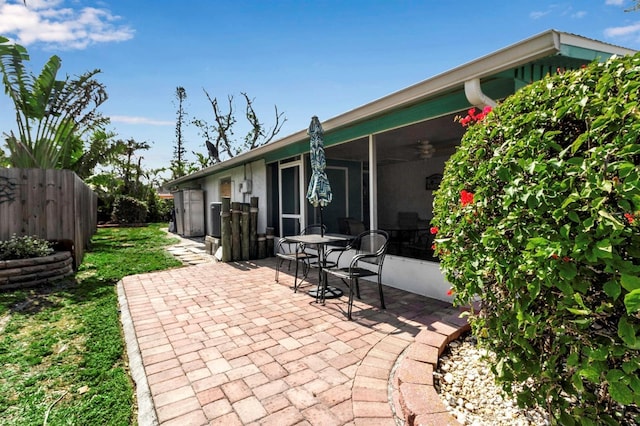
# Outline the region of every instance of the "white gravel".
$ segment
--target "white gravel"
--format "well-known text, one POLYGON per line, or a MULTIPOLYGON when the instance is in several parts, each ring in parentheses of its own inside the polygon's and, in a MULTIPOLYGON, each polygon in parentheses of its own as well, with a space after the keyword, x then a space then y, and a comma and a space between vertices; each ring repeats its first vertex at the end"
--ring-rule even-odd
POLYGON ((493 354, 483 349, 478 348, 473 337, 469 336, 462 340, 451 342, 448 347, 448 351, 440 358, 439 366, 434 375, 435 386, 441 397, 444 404, 456 419, 463 425, 482 426, 486 425, 497 426, 509 426, 550 425, 549 419, 543 409, 533 409, 527 410, 519 408, 514 397, 507 396, 499 385, 495 383, 494 376, 490 369, 490 363, 494 360, 493 354))

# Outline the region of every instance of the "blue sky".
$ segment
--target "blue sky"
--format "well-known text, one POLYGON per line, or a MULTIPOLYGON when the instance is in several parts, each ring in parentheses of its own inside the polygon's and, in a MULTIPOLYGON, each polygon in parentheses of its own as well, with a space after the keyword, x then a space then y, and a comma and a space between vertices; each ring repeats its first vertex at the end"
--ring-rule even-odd
MULTIPOLYGON (((288 119, 276 139, 306 128, 314 114, 325 120, 551 28, 635 49, 640 49, 640 12, 624 12, 636 2, 629 0, 519 1, 466 1, 320 0, 314 1, 184 0, 180 1, 158 0, 26 0, 0 0, 0 34, 26 46, 31 57, 30 69, 38 74, 44 62, 54 53, 62 58, 61 75, 77 75, 99 67, 98 79, 105 84, 110 98, 100 110, 112 119, 109 127, 119 138, 150 142, 152 149, 142 154, 145 167, 163 167, 171 160, 175 142, 176 86, 185 87, 187 96, 185 107, 190 119, 215 120, 203 88, 224 107, 232 94, 237 115, 236 136, 240 140, 246 132, 242 91, 254 99, 254 107, 261 121, 270 127, 274 122, 274 105, 288 119)), ((206 153, 204 141, 192 124, 184 130, 187 159, 194 160, 191 150, 206 153)), ((12 106, 6 95, 0 94, 0 133, 14 129, 12 106)))

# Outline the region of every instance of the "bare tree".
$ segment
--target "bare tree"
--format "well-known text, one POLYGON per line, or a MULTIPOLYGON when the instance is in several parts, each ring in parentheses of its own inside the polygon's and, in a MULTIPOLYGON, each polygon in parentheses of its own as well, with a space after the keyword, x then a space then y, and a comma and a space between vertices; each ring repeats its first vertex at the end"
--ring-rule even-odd
POLYGON ((274 106, 275 110, 275 123, 273 127, 266 131, 265 130, 263 123, 260 123, 253 108, 253 99, 250 99, 246 93, 242 93, 246 102, 246 117, 253 129, 245 136, 245 148, 250 150, 266 144, 270 142, 280 130, 287 118, 283 118, 283 113, 278 112, 277 106, 274 106), (279 121, 282 117, 282 122, 279 121))
POLYGON ((233 129, 237 122, 234 113, 233 98, 230 94, 227 98, 229 108, 224 113, 219 104, 217 98, 213 97, 203 88, 205 94, 211 105, 216 124, 211 125, 202 119, 195 119, 191 122, 200 130, 200 135, 204 138, 209 154, 210 163, 214 164, 221 161, 221 156, 233 157, 245 151, 267 144, 278 134, 286 120, 281 112, 275 106, 275 124, 266 131, 264 124, 260 122, 253 107, 253 100, 245 93, 241 93, 246 103, 245 116, 250 126, 250 129, 244 139, 243 143, 239 143, 234 137, 233 129))
POLYGON ((184 101, 186 100, 187 96, 186 90, 182 87, 178 86, 175 91, 175 95, 177 102, 176 125, 175 133, 176 137, 176 144, 174 147, 174 153, 171 168, 174 178, 186 175, 185 155, 186 153, 186 148, 184 147, 183 132, 183 125, 185 124, 186 116, 187 115, 184 109, 184 101))

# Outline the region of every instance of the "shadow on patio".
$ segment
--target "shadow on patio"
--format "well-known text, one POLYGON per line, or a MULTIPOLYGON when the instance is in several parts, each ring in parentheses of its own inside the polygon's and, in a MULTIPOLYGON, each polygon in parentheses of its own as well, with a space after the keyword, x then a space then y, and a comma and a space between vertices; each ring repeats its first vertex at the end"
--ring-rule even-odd
MULTIPOLYGON (((380 310, 375 285, 361 284, 362 299, 354 301, 353 322, 346 319, 346 296, 327 300, 325 305, 318 304, 306 292, 316 286, 314 281, 293 294, 293 276, 284 268, 280 276, 280 284, 275 282, 275 258, 256 261, 229 263, 208 263, 165 271, 127 277, 120 283, 121 307, 130 314, 128 346, 130 356, 138 350, 142 380, 137 382, 141 415, 164 424, 284 425, 289 424, 396 424, 397 405, 390 390, 392 371, 403 352, 420 332, 442 318, 456 316, 460 312, 449 304, 388 287, 384 288, 387 310, 380 310)), ((329 283, 346 290, 340 280, 329 283)))

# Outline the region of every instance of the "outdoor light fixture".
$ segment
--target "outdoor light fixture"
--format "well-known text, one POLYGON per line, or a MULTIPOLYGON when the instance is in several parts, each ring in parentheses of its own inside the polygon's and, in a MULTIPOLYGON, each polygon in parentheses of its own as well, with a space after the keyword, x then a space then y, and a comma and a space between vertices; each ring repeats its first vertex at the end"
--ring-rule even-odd
POLYGON ((417 147, 418 155, 420 159, 427 159, 432 157, 435 152, 435 148, 433 146, 428 140, 424 139, 425 140, 419 140, 417 143, 417 147))

